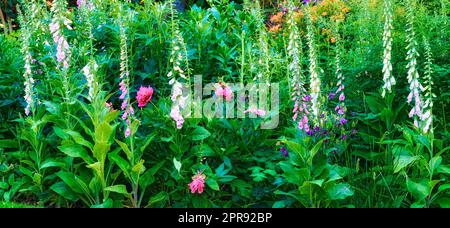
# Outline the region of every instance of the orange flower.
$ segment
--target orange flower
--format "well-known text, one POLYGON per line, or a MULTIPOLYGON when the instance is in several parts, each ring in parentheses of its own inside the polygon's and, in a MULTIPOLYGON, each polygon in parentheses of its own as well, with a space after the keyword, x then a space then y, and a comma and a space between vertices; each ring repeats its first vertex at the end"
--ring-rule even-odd
POLYGON ((274 33, 278 33, 281 27, 281 25, 279 24, 271 26, 270 25, 269 32, 274 33))
POLYGON ((337 40, 333 37, 331 37, 330 41, 332 42, 330 43, 335 43, 336 41, 337 40))
POLYGON ((322 13, 322 16, 327 16, 327 12, 326 11, 322 13))
POLYGON ((273 15, 270 17, 270 21, 274 23, 281 23, 283 19, 284 13, 280 11, 281 12, 277 12, 279 13, 273 15))

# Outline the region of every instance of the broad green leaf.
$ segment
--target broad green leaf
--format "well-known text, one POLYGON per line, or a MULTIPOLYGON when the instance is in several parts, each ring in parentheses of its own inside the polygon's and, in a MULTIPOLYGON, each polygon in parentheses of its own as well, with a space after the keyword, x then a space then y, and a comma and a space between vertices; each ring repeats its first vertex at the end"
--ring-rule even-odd
POLYGON ((129 178, 130 165, 126 160, 121 157, 116 153, 113 153, 109 154, 109 159, 113 161, 116 165, 118 165, 120 169, 124 172, 125 176, 129 178))
POLYGON ((128 160, 132 160, 133 155, 131 151, 128 147, 128 145, 118 140, 115 140, 119 145, 126 155, 128 160))
POLYGON ((111 111, 106 114, 104 120, 105 123, 110 123, 116 119, 120 113, 118 110, 113 110, 115 111, 111 111))
POLYGON ((280 168, 284 171, 284 176, 288 182, 294 184, 298 186, 301 186, 304 180, 308 179, 310 175, 309 170, 305 168, 300 169, 293 166, 289 163, 285 161, 279 163, 280 168))
POLYGON ((433 172, 441 165, 442 161, 442 157, 441 156, 437 156, 430 159, 429 164, 431 171, 433 172))
POLYGON ((65 130, 66 133, 71 136, 74 141, 78 144, 85 146, 90 149, 93 147, 91 143, 84 139, 84 137, 78 132, 70 130, 65 130))
POLYGON ((87 165, 88 168, 93 169, 97 176, 100 177, 101 177, 103 172, 100 162, 97 162, 87 165))
POLYGON ((144 172, 142 176, 140 177, 139 182, 139 186, 143 189, 144 189, 153 183, 155 179, 154 176, 157 171, 162 167, 165 162, 166 161, 162 161, 160 162, 144 172))
POLYGON ((218 184, 216 180, 212 178, 206 178, 206 180, 205 181, 208 186, 212 189, 216 191, 219 191, 220 189, 218 184))
POLYGON ((162 191, 157 194, 151 197, 150 198, 148 202, 147 206, 151 206, 155 204, 156 203, 166 200, 168 197, 168 193, 167 193, 163 191, 162 191))
POLYGON ((144 160, 141 159, 132 169, 132 172, 136 174, 140 174, 139 175, 143 173, 145 171, 144 160))
POLYGON ((404 155, 400 155, 394 159, 394 173, 397 173, 410 164, 418 159, 418 157, 416 156, 404 155))
POLYGON ((113 200, 109 198, 105 200, 106 201, 100 204, 92 205, 91 208, 112 208, 113 204, 113 200))
POLYGON ((50 189, 57 193, 58 194, 71 201, 75 201, 79 198, 77 194, 63 182, 61 181, 60 181, 50 186, 50 189))
POLYGON ((347 183, 338 183, 340 184, 330 185, 332 186, 326 189, 331 200, 337 200, 344 199, 354 194, 354 192, 351 188, 347 183))
POLYGON ((204 128, 198 125, 192 133, 192 140, 195 141, 203 140, 209 137, 210 137, 211 133, 207 130, 204 128))
POLYGON ((107 191, 119 193, 125 195, 129 195, 128 191, 127 190, 125 185, 113 185, 115 186, 110 186, 105 188, 104 190, 107 191))
POLYGON ((322 187, 323 183, 324 183, 324 179, 317 179, 319 180, 308 181, 307 180, 304 184, 308 183, 318 185, 316 186, 322 187))
POLYGON ((179 162, 174 156, 173 161, 173 163, 175 167, 178 172, 179 174, 180 172, 181 166, 182 166, 181 162, 179 162))
POLYGON ((107 123, 106 122, 102 122, 95 130, 95 141, 100 143, 104 143, 108 144, 113 132, 113 128, 107 123))
POLYGON ((424 208, 426 204, 427 203, 423 200, 421 201, 419 201, 414 203, 410 205, 410 208, 424 208))
POLYGON ((17 148, 18 146, 18 142, 16 140, 2 139, 4 140, 0 140, 0 148, 17 148))
POLYGON ((450 198, 444 197, 446 198, 441 198, 437 200, 437 202, 441 208, 450 208, 450 198))
POLYGON ((64 131, 60 128, 55 126, 53 128, 53 132, 59 137, 62 139, 66 140, 70 138, 70 136, 64 131))
POLYGON ((431 192, 431 188, 426 180, 424 180, 419 183, 413 182, 408 177, 406 181, 407 189, 415 198, 418 201, 424 200, 431 192))
POLYGON ((48 159, 47 159, 43 162, 41 163, 41 167, 39 168, 43 169, 53 167, 58 167, 65 168, 66 164, 62 162, 54 160, 55 159, 50 158, 48 159))
POLYGON ((449 189, 450 189, 450 183, 446 184, 443 184, 439 186, 438 191, 439 192, 445 191, 449 189))
POLYGON ((430 141, 425 137, 426 136, 420 135, 417 137, 418 141, 419 142, 427 148, 430 153, 432 151, 430 141))
POLYGON ((156 135, 156 133, 155 133, 153 134, 152 134, 146 138, 145 143, 140 148, 141 153, 144 153, 145 151, 145 150, 148 146, 153 140, 156 135))
POLYGON ((110 145, 105 143, 99 142, 95 144, 93 148, 93 156, 99 161, 103 163, 105 161, 107 153, 108 153, 110 149, 110 145))
POLYGON ((0 182, 0 189, 8 189, 9 185, 5 182, 0 182))
POLYGON ((92 159, 88 154, 88 153, 82 146, 74 144, 70 145, 66 145, 60 146, 57 148, 60 149, 62 152, 70 157, 77 158, 81 158, 86 162, 89 164, 92 163, 92 159))
POLYGON ((84 192, 83 188, 78 182, 75 178, 74 174, 73 174, 69 172, 59 171, 61 172, 56 173, 57 176, 61 178, 64 182, 66 184, 70 187, 70 189, 78 193, 83 194, 84 192))
POLYGON ((438 174, 439 173, 450 175, 450 165, 442 165, 438 166, 436 170, 438 174))
POLYGON ((276 201, 272 206, 272 208, 285 208, 286 206, 285 201, 281 200, 283 201, 276 201))
POLYGON ((311 165, 313 160, 315 156, 318 152, 322 146, 323 142, 323 140, 320 141, 311 149, 310 154, 308 159, 308 163, 311 165))

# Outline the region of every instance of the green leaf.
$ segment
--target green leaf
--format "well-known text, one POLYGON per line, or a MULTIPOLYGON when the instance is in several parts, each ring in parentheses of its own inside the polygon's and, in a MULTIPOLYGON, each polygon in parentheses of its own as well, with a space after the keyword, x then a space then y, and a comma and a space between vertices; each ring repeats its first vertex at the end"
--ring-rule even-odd
POLYGON ((82 146, 74 144, 70 145, 66 145, 60 146, 57 148, 60 149, 62 152, 70 157, 77 158, 81 158, 86 162, 89 164, 92 163, 92 159, 88 154, 88 153, 82 146))
POLYGON ((430 159, 429 164, 431 171, 433 172, 441 165, 442 161, 442 157, 441 156, 437 156, 430 159))
POLYGON ((44 101, 42 102, 46 108, 47 111, 52 114, 57 115, 60 113, 61 105, 55 102, 48 101, 44 101))
POLYGON ((110 186, 105 188, 104 190, 107 191, 119 193, 127 196, 128 195, 130 194, 128 192, 125 185, 113 185, 115 186, 110 186))
POLYGON ((50 158, 48 159, 47 159, 39 165, 41 165, 41 167, 39 168, 43 169, 53 167, 58 167, 65 168, 65 163, 57 161, 51 158, 50 158))
POLYGON ((323 143, 323 140, 320 141, 311 149, 310 154, 308 160, 308 164, 312 165, 312 162, 316 154, 317 154, 321 147, 323 143))
POLYGON ((143 189, 144 189, 153 183, 155 179, 154 176, 158 170, 162 167, 165 162, 166 161, 162 161, 160 162, 144 172, 144 174, 140 177, 139 182, 139 186, 143 189))
POLYGON ((439 192, 440 192, 450 189, 450 183, 446 184, 443 184, 439 186, 438 191, 439 192))
POLYGON ((144 160, 141 159, 132 169, 132 172, 139 175, 143 173, 145 171, 144 160))
POLYGON ((285 161, 279 163, 280 168, 284 171, 284 176, 288 182, 294 184, 298 186, 301 186, 305 180, 309 178, 310 174, 309 169, 305 168, 300 169, 293 166, 289 163, 285 161))
POLYGON ((418 141, 419 142, 427 148, 429 152, 432 152, 430 141, 425 137, 426 136, 420 135, 417 137, 418 141))
POLYGON ((95 141, 101 143, 99 142, 108 144, 113 132, 113 128, 107 123, 105 121, 98 125, 98 126, 95 130, 95 141))
POLYGON ((284 208, 286 207, 285 202, 286 201, 281 200, 283 201, 276 201, 272 206, 272 208, 284 208))
POLYGON ((204 128, 198 125, 192 133, 192 140, 195 141, 203 140, 207 138, 211 135, 209 131, 204 128))
POLYGON ((407 189, 412 195, 413 195, 416 200, 417 201, 421 201, 425 199, 431 192, 431 188, 426 180, 423 180, 419 183, 413 182, 408 177, 406 181, 407 189))
POLYGON ((132 160, 133 155, 131 151, 128 147, 128 145, 118 140, 115 140, 119 145, 126 155, 128 160, 132 160))
POLYGON ((410 208, 424 208, 426 204, 427 203, 423 200, 424 201, 419 201, 414 203, 410 205, 410 208))
POLYGON ((66 184, 70 187, 70 189, 74 191, 75 192, 82 194, 84 193, 83 187, 79 184, 75 177, 75 175, 69 172, 59 171, 61 172, 56 173, 57 176, 61 178, 64 182, 66 184))
POLYGON ((162 191, 157 194, 151 197, 150 198, 147 204, 147 206, 151 206, 155 204, 156 203, 166 200, 168 198, 168 194, 166 192, 162 191))
POLYGON ((120 113, 118 110, 113 110, 115 111, 111 111, 106 114, 104 120, 105 123, 109 123, 113 121, 117 118, 120 113))
POLYGON ((148 146, 153 140, 156 135, 156 133, 153 134, 146 138, 145 143, 140 148, 141 153, 144 153, 145 150, 148 146))
POLYGON ((0 189, 8 189, 9 185, 5 182, 0 182, 0 189))
POLYGON ((113 200, 109 198, 105 200, 106 201, 100 204, 92 205, 91 208, 112 208, 113 204, 113 200))
POLYGON ((60 128, 55 126, 53 128, 53 132, 59 137, 64 140, 66 140, 70 138, 70 136, 60 128))
POLYGON ((2 139, 4 140, 0 140, 0 148, 17 148, 18 146, 18 142, 16 140, 2 139))
POLYGON ((416 156, 404 155, 400 155, 394 159, 394 173, 396 173, 400 171, 404 168, 408 166, 410 164, 418 159, 418 157, 416 156))
POLYGON ((95 144, 93 150, 93 155, 97 160, 102 162, 103 163, 106 158, 106 156, 110 149, 110 145, 105 143, 99 142, 95 144))
POLYGON ((70 130, 65 130, 66 133, 71 136, 74 141, 78 144, 85 146, 90 149, 93 147, 91 143, 84 139, 84 137, 78 132, 70 130))
POLYGON ((212 178, 206 178, 206 180, 205 181, 208 186, 212 189, 216 191, 219 191, 220 189, 218 184, 216 180, 212 178))
POLYGON ((445 174, 449 175, 450 173, 450 165, 441 165, 437 167, 436 172, 439 173, 445 174))
POLYGON ((181 166, 182 166, 181 162, 179 162, 174 156, 173 161, 173 163, 175 167, 178 172, 179 174, 180 172, 181 166))
POLYGON ((52 190, 66 199, 71 201, 75 201, 80 198, 78 196, 78 195, 67 186, 64 182, 60 181, 50 186, 51 191, 52 190))
POLYGON ((304 182, 307 183, 314 184, 320 187, 322 187, 323 184, 325 180, 323 179, 317 179, 319 180, 308 181, 304 182))
POLYGON ((118 165, 121 170, 123 171, 125 176, 129 178, 130 165, 126 160, 121 157, 116 153, 113 153, 109 154, 109 159, 113 161, 116 165, 118 165))
POLYGON ((437 200, 437 202, 441 208, 450 208, 450 198, 441 198, 437 200))
POLYGON ((337 200, 344 199, 354 194, 354 192, 351 188, 347 183, 338 183, 340 184, 330 185, 332 186, 326 189, 331 200, 337 200))

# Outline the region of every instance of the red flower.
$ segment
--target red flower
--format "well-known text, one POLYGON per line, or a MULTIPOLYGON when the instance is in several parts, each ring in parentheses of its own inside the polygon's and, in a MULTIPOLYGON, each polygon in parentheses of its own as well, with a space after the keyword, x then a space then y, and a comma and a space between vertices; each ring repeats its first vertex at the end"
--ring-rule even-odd
POLYGON ((145 106, 151 100, 153 93, 153 89, 151 86, 145 87, 141 86, 138 92, 137 91, 137 96, 136 98, 138 102, 138 107, 141 108, 145 106))

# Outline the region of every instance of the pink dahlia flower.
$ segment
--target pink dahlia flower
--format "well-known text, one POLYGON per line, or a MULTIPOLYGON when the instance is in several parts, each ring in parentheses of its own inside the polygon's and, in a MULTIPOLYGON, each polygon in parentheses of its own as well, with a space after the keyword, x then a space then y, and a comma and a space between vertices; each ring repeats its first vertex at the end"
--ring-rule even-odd
POLYGON ((152 87, 151 86, 145 87, 141 86, 138 92, 137 91, 137 96, 136 98, 138 102, 138 107, 141 108, 145 106, 151 99, 154 91, 152 87))

